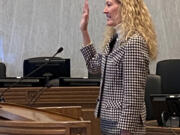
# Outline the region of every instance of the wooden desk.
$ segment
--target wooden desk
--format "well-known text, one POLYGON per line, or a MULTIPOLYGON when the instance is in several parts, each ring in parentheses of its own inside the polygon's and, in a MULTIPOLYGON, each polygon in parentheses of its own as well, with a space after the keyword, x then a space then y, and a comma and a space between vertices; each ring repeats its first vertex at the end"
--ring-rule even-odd
MULTIPOLYGON (((41 90, 43 91, 42 93, 36 102, 32 106, 36 107, 53 106, 82 106, 82 108, 95 108, 96 104, 96 100, 98 96, 99 91, 99 87, 94 86, 91 86, 87 87, 53 87, 49 88, 35 87, 24 87, 12 88, 5 92, 4 95, 6 102, 20 104, 25 105, 29 105, 28 102, 38 94, 41 90)), ((0 88, 0 93, 5 89, 7 88, 0 88)))

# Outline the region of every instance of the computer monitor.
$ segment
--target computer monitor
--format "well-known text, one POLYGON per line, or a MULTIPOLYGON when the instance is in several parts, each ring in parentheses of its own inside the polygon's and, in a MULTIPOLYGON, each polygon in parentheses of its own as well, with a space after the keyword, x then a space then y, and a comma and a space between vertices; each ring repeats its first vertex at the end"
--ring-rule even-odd
POLYGON ((54 79, 60 77, 70 77, 70 59, 65 59, 58 57, 54 57, 52 60, 52 57, 34 57, 36 58, 31 58, 24 60, 23 69, 23 76, 26 77, 45 77, 49 75, 50 80, 51 79, 54 79), (39 68, 40 67, 42 68, 39 68))
POLYGON ((163 118, 163 117, 162 113, 164 112, 168 113, 169 116, 173 116, 173 114, 174 114, 179 117, 180 117, 180 94, 154 94, 150 95, 152 106, 152 110, 154 119, 156 119, 158 123, 159 126, 164 126, 163 119, 169 119, 167 118, 163 118))

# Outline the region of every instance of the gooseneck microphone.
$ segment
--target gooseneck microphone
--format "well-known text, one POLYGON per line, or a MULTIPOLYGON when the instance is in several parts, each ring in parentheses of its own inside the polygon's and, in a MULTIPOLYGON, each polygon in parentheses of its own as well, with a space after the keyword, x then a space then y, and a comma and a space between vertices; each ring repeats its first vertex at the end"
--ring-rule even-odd
POLYGON ((3 97, 5 93, 6 92, 10 89, 18 84, 25 78, 30 76, 41 69, 48 64, 50 63, 48 62, 52 62, 51 61, 55 56, 63 51, 63 47, 60 47, 53 56, 52 55, 49 59, 48 58, 46 62, 35 69, 31 72, 29 73, 25 76, 21 78, 16 82, 10 86, 6 88, 1 92, 0 97, 0 102, 5 102, 5 98, 3 97))
MULTIPOLYGON (((41 95, 46 89, 51 87, 53 85, 48 84, 49 79, 47 76, 46 81, 46 82, 45 86, 40 89, 39 90, 36 96, 29 100, 28 105, 31 106, 34 104, 35 104, 35 102, 39 99, 41 95)), ((61 46, 57 51, 49 60, 48 63, 44 63, 46 64, 50 63, 49 62, 50 61, 59 53, 63 51, 63 49, 61 46)))
POLYGON ((54 55, 48 59, 47 60, 44 64, 41 65, 37 68, 25 76, 25 77, 29 77, 30 76, 42 68, 50 62, 57 54, 62 52, 63 50, 63 48, 61 46, 54 55))
POLYGON ((48 59, 47 60, 44 64, 41 65, 37 68, 25 76, 25 77, 29 77, 30 76, 42 68, 50 62, 55 56, 63 51, 63 48, 61 46, 54 55, 48 59))
POLYGON ((63 51, 63 47, 60 47, 57 51, 52 57, 56 57, 55 56, 63 51))

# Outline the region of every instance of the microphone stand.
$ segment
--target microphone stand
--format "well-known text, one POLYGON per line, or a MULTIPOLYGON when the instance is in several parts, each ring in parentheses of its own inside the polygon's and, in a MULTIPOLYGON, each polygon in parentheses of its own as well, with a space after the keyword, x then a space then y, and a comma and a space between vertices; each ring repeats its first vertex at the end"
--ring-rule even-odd
MULTIPOLYGON (((52 59, 59 53, 63 51, 63 49, 61 46, 56 53, 51 57, 43 64, 41 65, 37 68, 25 76, 26 77, 29 77, 30 76, 42 68, 50 62, 51 62, 52 59)), ((10 86, 3 90, 0 95, 0 102, 5 102, 5 98, 3 97, 5 92, 6 92, 11 88, 15 86, 21 82, 24 78, 24 77, 21 77, 18 81, 14 83, 10 86)))
POLYGON ((28 102, 28 105, 32 107, 32 104, 33 106, 35 102, 36 102, 46 89, 50 88, 52 85, 48 84, 46 84, 46 86, 41 88, 38 92, 38 94, 28 102))
POLYGON ((28 104, 30 106, 34 105, 34 104, 39 98, 43 93, 44 91, 52 86, 53 85, 48 83, 50 78, 52 75, 50 74, 45 74, 46 79, 46 83, 44 88, 43 86, 41 89, 40 88, 36 96, 29 101, 28 104))

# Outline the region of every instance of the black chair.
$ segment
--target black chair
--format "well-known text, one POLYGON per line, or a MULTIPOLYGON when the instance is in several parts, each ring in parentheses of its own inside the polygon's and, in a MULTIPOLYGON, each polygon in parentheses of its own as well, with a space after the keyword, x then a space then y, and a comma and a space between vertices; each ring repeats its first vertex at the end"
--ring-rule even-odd
POLYGON ((0 78, 5 78, 6 76, 6 65, 4 63, 0 63, 0 78))
POLYGON ((153 113, 152 106, 150 98, 151 93, 152 94, 160 94, 161 92, 161 79, 159 75, 151 74, 149 76, 148 74, 146 85, 145 95, 146 111, 147 116, 146 117, 147 120, 152 120, 153 118, 153 113))
POLYGON ((156 74, 161 76, 161 80, 162 94, 180 94, 180 59, 170 59, 166 60, 160 61, 157 63, 156 71, 156 74))

